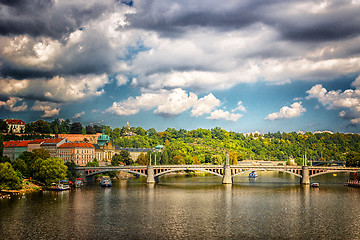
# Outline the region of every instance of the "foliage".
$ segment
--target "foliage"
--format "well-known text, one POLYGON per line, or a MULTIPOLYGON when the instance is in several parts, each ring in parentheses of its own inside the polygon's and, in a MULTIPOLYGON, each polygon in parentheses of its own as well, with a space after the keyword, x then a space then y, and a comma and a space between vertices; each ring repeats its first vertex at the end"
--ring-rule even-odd
POLYGON ((11 163, 14 169, 15 170, 20 172, 23 176, 27 176, 27 175, 29 172, 29 168, 27 164, 25 163, 24 159, 20 158, 15 159, 12 163, 11 163))
POLYGON ((113 166, 120 166, 121 163, 123 163, 122 160, 122 158, 120 154, 116 154, 112 157, 111 164, 113 166))
POLYGON ((99 164, 96 158, 91 162, 88 162, 86 165, 86 166, 91 167, 98 167, 99 165, 99 164))
POLYGON ((140 153, 140 154, 137 159, 136 163, 139 165, 147 165, 149 164, 149 160, 147 156, 148 155, 143 154, 145 153, 140 153))
POLYGON ((63 160, 59 158, 48 158, 44 160, 40 158, 38 158, 35 162, 33 167, 34 171, 34 179, 35 179, 43 183, 47 186, 49 186, 54 182, 65 179, 66 178, 67 168, 68 167, 63 164, 63 160))
POLYGON ((0 135, 3 131, 5 134, 8 130, 8 124, 2 119, 0 119, 0 135))
POLYGON ((22 187, 22 182, 21 184, 22 179, 18 176, 17 172, 15 171, 10 163, 0 163, 0 190, 19 189, 23 188, 22 187))
POLYGON ((66 162, 65 165, 67 168, 67 172, 66 174, 68 179, 72 181, 75 181, 78 176, 77 176, 75 168, 76 168, 76 164, 72 161, 70 162, 66 162))
POLYGON ((70 133, 73 134, 82 134, 82 124, 79 122, 73 122, 75 123, 71 124, 70 133))
POLYGON ((360 153, 358 152, 350 151, 352 152, 347 153, 346 156, 346 166, 351 167, 360 167, 360 153))

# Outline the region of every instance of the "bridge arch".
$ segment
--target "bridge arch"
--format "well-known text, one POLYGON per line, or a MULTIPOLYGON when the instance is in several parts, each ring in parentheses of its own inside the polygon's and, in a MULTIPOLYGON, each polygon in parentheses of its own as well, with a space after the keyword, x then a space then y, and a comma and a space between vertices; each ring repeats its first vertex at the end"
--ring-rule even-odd
POLYGON ((222 177, 224 176, 218 173, 214 172, 213 172, 209 170, 201 168, 191 168, 188 167, 184 168, 180 168, 172 169, 161 172, 154 175, 154 177, 158 177, 174 172, 190 170, 195 171, 199 171, 206 172, 212 174, 216 176, 222 177))
POLYGON ((297 177, 302 178, 302 176, 303 175, 292 172, 284 170, 278 169, 260 169, 256 168, 258 169, 250 169, 245 171, 241 171, 237 173, 232 175, 232 177, 234 177, 245 173, 249 173, 253 171, 274 171, 281 172, 296 176, 297 177))
POLYGON ((329 171, 318 172, 320 173, 313 174, 309 176, 310 178, 315 177, 321 175, 333 173, 349 173, 354 171, 352 170, 327 170, 329 171))
POLYGON ((133 174, 147 177, 147 175, 143 173, 132 170, 122 169, 103 169, 105 170, 95 171, 97 172, 92 172, 88 174, 85 175, 88 176, 92 176, 98 174, 107 172, 120 171, 131 173, 133 174))

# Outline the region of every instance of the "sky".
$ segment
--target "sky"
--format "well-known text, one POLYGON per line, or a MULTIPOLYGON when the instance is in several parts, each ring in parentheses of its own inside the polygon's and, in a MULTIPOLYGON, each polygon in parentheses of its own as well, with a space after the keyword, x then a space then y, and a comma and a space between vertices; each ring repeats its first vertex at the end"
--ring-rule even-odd
POLYGON ((125 126, 127 121, 132 126, 163 131, 167 128, 189 129, 221 127, 226 130, 245 133, 256 131, 263 132, 324 131, 360 133, 360 0, 272 0, 204 1, 182 0, 135 0, 131 1, 111 0, 32 0, 0 0, 0 119, 19 118, 27 123, 40 119, 51 121, 56 118, 89 124, 106 124, 113 128, 125 126))

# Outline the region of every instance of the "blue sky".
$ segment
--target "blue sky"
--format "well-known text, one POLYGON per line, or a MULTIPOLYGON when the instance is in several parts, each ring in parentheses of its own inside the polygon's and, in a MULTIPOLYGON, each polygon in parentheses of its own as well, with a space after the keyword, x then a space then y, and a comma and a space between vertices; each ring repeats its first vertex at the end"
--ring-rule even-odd
POLYGON ((84 0, 74 1, 24 1, 0 2, 0 118, 19 118, 27 122, 42 119, 51 121, 55 118, 79 121, 84 125, 98 123, 120 128, 130 121, 130 126, 140 126, 146 129, 154 128, 161 132, 167 128, 190 129, 219 127, 238 132, 315 131, 360 132, 360 1, 307 1, 245 1, 186 1, 159 0, 147 1, 84 0))

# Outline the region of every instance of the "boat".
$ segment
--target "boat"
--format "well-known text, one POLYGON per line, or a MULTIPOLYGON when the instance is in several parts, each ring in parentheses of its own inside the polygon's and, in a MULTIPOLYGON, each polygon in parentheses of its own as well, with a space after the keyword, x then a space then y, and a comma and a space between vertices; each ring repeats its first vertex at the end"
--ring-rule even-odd
POLYGON ((70 190, 70 188, 69 181, 67 180, 61 180, 55 183, 52 183, 51 188, 50 186, 49 190, 59 191, 70 190))
POLYGON ((112 185, 112 183, 110 177, 104 176, 100 179, 100 186, 105 187, 111 187, 112 185))
POLYGON ((311 187, 319 187, 319 183, 313 183, 312 182, 311 187))
POLYGON ((249 174, 249 178, 255 178, 259 176, 257 174, 256 171, 253 171, 249 174))
POLYGON ((83 185, 83 181, 82 180, 84 179, 80 178, 77 178, 75 181, 74 185, 76 186, 74 187, 82 187, 83 185))
POLYGON ((360 171, 356 171, 358 172, 352 172, 351 171, 350 176, 345 185, 349 187, 355 187, 360 188, 360 171))

